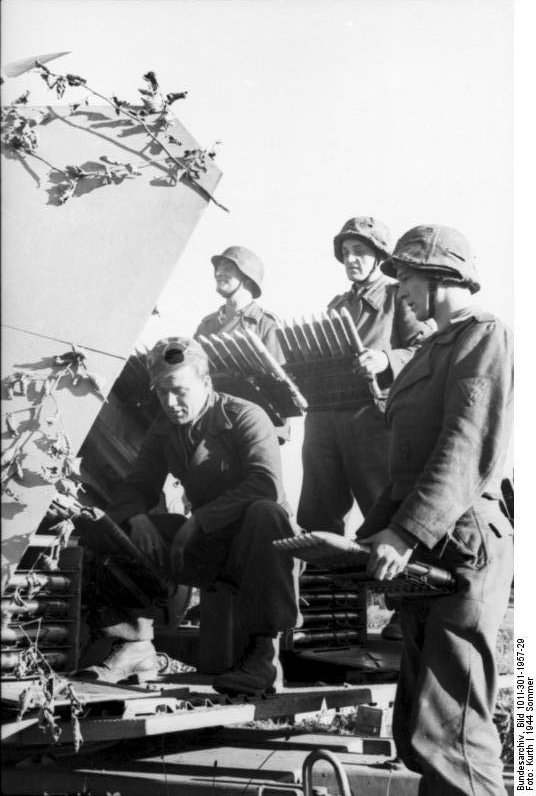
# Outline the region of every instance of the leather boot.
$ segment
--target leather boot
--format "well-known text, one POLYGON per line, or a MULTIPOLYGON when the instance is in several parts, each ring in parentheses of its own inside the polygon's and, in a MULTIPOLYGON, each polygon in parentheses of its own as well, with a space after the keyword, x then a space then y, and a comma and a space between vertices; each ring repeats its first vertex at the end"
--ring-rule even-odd
POLYGON ((76 676, 83 679, 96 680, 112 683, 117 683, 128 679, 137 680, 137 682, 143 682, 156 676, 160 667, 155 649, 151 640, 141 641, 119 641, 115 643, 109 656, 100 664, 87 667, 76 672, 76 676))
POLYGON ((235 695, 260 696, 264 694, 272 694, 283 689, 283 675, 279 657, 279 639, 264 635, 251 635, 244 654, 240 660, 231 669, 216 677, 213 682, 213 688, 220 693, 235 695))
POLYGON ((401 641, 403 637, 400 621, 400 616, 398 611, 394 611, 388 622, 381 631, 381 636, 384 640, 401 641))

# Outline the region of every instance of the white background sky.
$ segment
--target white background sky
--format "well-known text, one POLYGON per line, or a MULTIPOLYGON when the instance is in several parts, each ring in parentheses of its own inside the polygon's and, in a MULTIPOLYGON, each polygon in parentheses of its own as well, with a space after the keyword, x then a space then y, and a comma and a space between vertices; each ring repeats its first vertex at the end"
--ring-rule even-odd
MULTIPOLYGON (((192 332, 199 318, 217 305, 209 257, 231 244, 247 245, 261 255, 266 267, 264 304, 284 318, 322 309, 332 295, 345 289, 343 269, 332 257, 332 238, 347 218, 357 214, 377 215, 390 227, 395 238, 412 225, 424 222, 446 223, 464 230, 475 247, 483 283, 482 302, 510 322, 512 318, 512 117, 511 4, 505 0, 285 0, 15 0, 4 0, 3 63, 39 53, 72 50, 52 68, 83 75, 93 87, 134 100, 144 72, 154 69, 165 91, 189 90, 188 99, 174 106, 175 112, 203 146, 222 140, 218 163, 224 174, 217 193, 231 214, 209 206, 159 304, 164 328, 192 332)), ((38 77, 25 75, 6 86, 6 94, 31 86, 31 102, 50 102, 50 95, 38 77)))
MULTIPOLYGON (((267 266, 263 303, 283 318, 321 310, 332 296, 346 288, 342 268, 332 257, 332 238, 346 219, 357 214, 378 215, 391 229, 395 238, 416 223, 435 222, 459 227, 473 243, 483 287, 478 300, 509 323, 513 323, 512 26, 513 0, 494 0, 2 0, 2 63, 42 53, 71 49, 72 54, 57 62, 58 70, 82 74, 97 90, 135 100, 143 72, 154 69, 165 91, 189 90, 188 99, 175 105, 176 114, 203 146, 222 139, 218 163, 224 174, 216 196, 232 210, 229 215, 209 205, 159 303, 162 314, 159 331, 192 332, 200 317, 217 306, 209 257, 231 244, 241 244, 256 250, 267 266)), ((523 443, 534 424, 530 380, 534 355, 531 333, 533 308, 525 276, 533 270, 534 202, 524 193, 516 207, 516 261, 523 274, 519 301, 527 332, 518 343, 520 398, 516 421, 523 443)), ((529 189, 534 172, 533 136, 525 106, 534 104, 533 85, 526 73, 533 66, 529 2, 517 0, 518 110, 524 115, 516 130, 518 190, 529 189)), ((5 85, 5 102, 30 86, 32 103, 51 102, 40 78, 24 76, 5 85)), ((516 483, 530 512, 532 467, 517 467, 516 483)), ((286 453, 288 467, 297 467, 300 436, 286 453)), ((519 546, 535 531, 529 526, 519 537, 519 546)), ((295 497, 297 474, 290 491, 295 497)))

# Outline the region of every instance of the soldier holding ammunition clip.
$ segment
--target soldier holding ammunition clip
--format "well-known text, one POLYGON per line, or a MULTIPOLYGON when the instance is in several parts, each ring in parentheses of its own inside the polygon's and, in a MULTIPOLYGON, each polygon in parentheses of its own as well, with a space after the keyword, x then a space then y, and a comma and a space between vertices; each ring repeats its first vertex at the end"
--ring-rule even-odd
MULTIPOLYGON (((413 356, 420 338, 428 328, 420 324, 407 306, 400 300, 396 283, 381 272, 380 265, 390 254, 390 233, 382 222, 372 217, 360 216, 348 220, 334 239, 334 253, 337 260, 344 265, 351 287, 349 291, 334 298, 328 306, 328 311, 348 310, 365 349, 356 359, 356 377, 362 384, 361 397, 353 408, 330 409, 310 412, 306 415, 302 453, 303 477, 297 517, 299 525, 308 531, 321 530, 344 533, 344 519, 355 499, 363 515, 368 512, 387 481, 388 435, 383 416, 375 404, 370 387, 373 379, 376 393, 385 396, 393 379, 413 356)), ((402 632, 394 615, 382 632, 384 639, 399 640, 402 632)))
POLYGON ((381 265, 385 273, 398 279, 401 293, 419 320, 435 319, 438 331, 428 338, 391 387, 386 407, 386 418, 390 433, 389 481, 358 532, 356 540, 370 547, 369 573, 380 580, 394 578, 406 565, 412 553, 454 573, 458 587, 452 595, 403 601, 400 612, 403 632, 402 656, 393 725, 398 754, 409 768, 422 774, 420 793, 432 796, 458 796, 462 794, 505 795, 500 757, 501 744, 493 720, 497 687, 495 656, 497 633, 509 599, 512 576, 512 531, 501 497, 501 480, 511 427, 513 396, 513 352, 511 334, 495 317, 474 305, 472 296, 479 288, 469 244, 459 232, 448 227, 432 225, 411 228, 398 242, 392 256, 381 265))
POLYGON ((305 529, 344 532, 344 518, 350 509, 354 498, 364 516, 384 487, 387 477, 388 438, 383 417, 374 404, 368 385, 369 378, 376 378, 384 394, 395 376, 412 356, 424 328, 399 298, 397 285, 380 271, 380 263, 390 255, 390 235, 384 224, 372 217, 355 217, 346 222, 334 239, 335 258, 344 265, 351 287, 349 291, 336 297, 330 302, 328 310, 348 310, 366 350, 356 358, 357 370, 355 378, 362 382, 362 397, 353 409, 332 409, 309 412, 306 417, 303 450, 303 480, 298 512, 298 523, 305 529))

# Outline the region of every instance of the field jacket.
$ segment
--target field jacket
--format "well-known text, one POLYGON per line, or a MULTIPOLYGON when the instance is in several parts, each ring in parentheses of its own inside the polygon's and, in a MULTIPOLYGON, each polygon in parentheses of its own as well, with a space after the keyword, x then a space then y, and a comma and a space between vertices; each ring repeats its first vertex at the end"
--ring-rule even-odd
POLYGON ((277 317, 260 306, 254 300, 251 303, 238 312, 227 322, 225 312, 225 305, 221 306, 218 310, 204 317, 200 323, 194 335, 196 339, 201 335, 219 334, 223 332, 231 333, 235 331, 241 331, 248 329, 256 334, 279 363, 284 360, 277 336, 277 317))
POLYGON ((472 308, 446 328, 428 338, 392 385, 386 407, 386 421, 390 431, 389 482, 359 530, 358 537, 362 539, 387 527, 407 533, 429 549, 451 535, 456 525, 467 512, 486 503, 481 498, 499 498, 501 481, 511 428, 513 403, 513 337, 499 320, 477 308, 472 308))
POLYGON ((153 423, 132 468, 107 510, 118 524, 139 513, 146 513, 157 505, 165 479, 170 473, 182 483, 193 513, 205 533, 212 536, 227 535, 230 526, 240 522, 245 511, 255 500, 264 499, 272 500, 287 508, 282 482, 280 452, 275 430, 265 412, 259 406, 216 391, 204 419, 204 434, 193 453, 189 455, 175 427, 162 412, 153 423))

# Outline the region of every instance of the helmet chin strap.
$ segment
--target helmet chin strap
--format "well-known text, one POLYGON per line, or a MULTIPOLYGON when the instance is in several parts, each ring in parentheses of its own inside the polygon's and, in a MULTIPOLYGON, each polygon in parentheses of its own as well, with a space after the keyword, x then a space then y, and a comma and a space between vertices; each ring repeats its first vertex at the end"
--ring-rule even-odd
POLYGON ((241 279, 235 289, 231 292, 225 294, 225 299, 227 300, 233 297, 240 289, 243 285, 243 281, 241 279))
POLYGON ((366 286, 377 278, 380 272, 380 261, 377 259, 372 269, 364 280, 357 284, 361 286, 366 286))
POLYGON ((227 298, 230 298, 236 294, 239 289, 243 286, 243 282, 241 281, 240 281, 236 288, 230 293, 227 296, 227 298))
POLYGON ((436 310, 437 282, 431 280, 428 284, 428 297, 427 316, 426 321, 434 318, 436 310))

